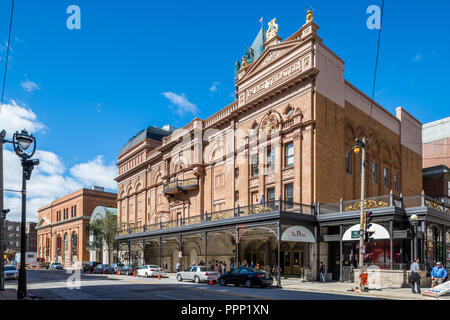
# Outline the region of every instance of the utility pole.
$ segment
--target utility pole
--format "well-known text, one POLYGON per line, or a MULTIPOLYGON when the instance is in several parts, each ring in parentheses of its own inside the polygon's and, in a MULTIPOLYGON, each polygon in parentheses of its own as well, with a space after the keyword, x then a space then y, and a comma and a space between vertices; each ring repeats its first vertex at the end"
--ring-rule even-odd
POLYGON ((360 235, 359 233, 360 238, 359 245, 359 266, 358 266, 360 273, 360 288, 363 288, 362 274, 364 270, 364 255, 363 251, 365 251, 364 244, 365 227, 364 224, 364 211, 365 189, 365 166, 366 150, 365 150, 367 143, 367 138, 363 137, 361 142, 358 138, 355 141, 355 145, 353 148, 354 153, 362 152, 361 163, 361 194, 360 217, 360 235))

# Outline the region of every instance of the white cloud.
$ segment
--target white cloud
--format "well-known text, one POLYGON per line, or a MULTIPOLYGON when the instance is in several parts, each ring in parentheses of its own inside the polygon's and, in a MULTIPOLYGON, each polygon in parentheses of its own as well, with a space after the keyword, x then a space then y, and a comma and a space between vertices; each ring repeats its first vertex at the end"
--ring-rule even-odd
POLYGON ((27 81, 21 81, 21 86, 24 90, 28 92, 32 92, 36 90, 40 90, 39 86, 35 83, 29 80, 25 80, 27 81))
POLYGON ((175 112, 181 116, 182 116, 186 113, 192 113, 194 116, 198 111, 198 109, 196 105, 188 101, 184 94, 179 95, 172 92, 166 92, 162 93, 168 100, 176 106, 176 108, 175 112))
MULTIPOLYGON (((94 160, 74 165, 68 173, 61 157, 51 151, 43 150, 37 150, 33 158, 40 159, 40 164, 34 168, 30 179, 27 183, 27 221, 37 221, 37 212, 39 208, 59 198, 84 187, 89 187, 95 184, 114 190, 118 187, 113 179, 116 175, 115 163, 105 164, 102 156, 97 156, 94 160)), ((13 101, 11 105, 4 105, 0 115, 0 128, 5 128, 7 132, 7 138, 11 137, 13 132, 26 128, 34 133, 43 131, 46 127, 38 121, 32 110, 18 105, 13 101)), ((4 188, 12 190, 20 190, 22 185, 22 169, 19 158, 11 149, 10 144, 6 144, 4 151, 4 188)), ((19 221, 21 217, 21 193, 5 192, 5 207, 11 210, 8 216, 8 220, 19 221)))
POLYGON ((72 176, 81 182, 86 185, 96 185, 105 187, 111 189, 116 189, 118 184, 113 180, 116 175, 116 167, 114 163, 108 164, 110 165, 104 163, 103 156, 97 156, 94 160, 84 163, 78 164, 71 168, 70 172, 72 176))
POLYGON ((27 129, 31 133, 41 131, 45 129, 44 125, 38 121, 36 116, 32 110, 23 106, 19 106, 13 99, 10 104, 4 104, 0 112, 0 128, 5 129, 8 135, 12 135, 16 131, 20 131, 23 129, 27 129))
POLYGON ((214 82, 213 82, 211 87, 209 89, 210 92, 216 92, 218 88, 218 85, 221 83, 216 81, 214 82))

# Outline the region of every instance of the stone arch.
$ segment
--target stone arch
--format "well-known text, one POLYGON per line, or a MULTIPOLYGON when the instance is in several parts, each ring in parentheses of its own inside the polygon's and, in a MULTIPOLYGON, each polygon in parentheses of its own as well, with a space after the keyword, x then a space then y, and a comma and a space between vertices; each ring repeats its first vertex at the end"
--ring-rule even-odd
POLYGON ((225 148, 224 143, 221 138, 216 140, 209 148, 208 152, 206 152, 206 157, 205 162, 208 163, 212 163, 218 160, 221 160, 225 154, 224 153, 225 148))
POLYGON ((153 184, 157 184, 161 179, 161 173, 159 168, 154 174, 153 183, 153 184))
POLYGON ((260 122, 259 126, 260 132, 264 131, 268 133, 279 130, 282 122, 282 118, 280 114, 277 111, 273 110, 269 110, 260 122))

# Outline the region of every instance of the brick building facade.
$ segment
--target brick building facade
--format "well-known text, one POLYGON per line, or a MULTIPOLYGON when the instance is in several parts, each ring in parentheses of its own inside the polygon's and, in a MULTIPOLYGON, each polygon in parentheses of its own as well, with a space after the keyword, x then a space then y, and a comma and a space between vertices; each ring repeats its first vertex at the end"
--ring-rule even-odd
MULTIPOLYGON (((160 136, 133 138, 121 151, 118 157, 118 239, 122 246, 123 259, 145 262, 152 261, 159 254, 173 266, 178 259, 178 250, 183 252, 181 260, 186 266, 199 261, 204 253, 205 259, 240 260, 261 260, 263 265, 272 265, 277 261, 276 244, 271 237, 261 236, 264 227, 281 241, 281 234, 294 224, 305 226, 300 230, 313 238, 312 210, 301 209, 316 203, 328 203, 356 199, 360 196, 360 156, 351 152, 356 138, 368 137, 370 141, 367 148, 366 196, 373 197, 383 195, 405 196, 421 194, 422 186, 421 123, 399 106, 394 116, 346 80, 344 61, 326 46, 317 34, 318 26, 310 19, 295 33, 283 41, 274 30, 261 30, 241 63, 236 64, 236 100, 205 120, 196 118, 181 129, 160 136), (277 225, 271 229, 260 224, 252 231, 245 225, 234 222, 227 231, 219 230, 221 243, 207 241, 214 233, 207 235, 202 231, 211 220, 249 216, 256 212, 261 202, 267 210, 275 207, 289 211, 295 203, 301 212, 301 221, 273 222, 277 225), (189 224, 199 224, 197 228, 192 227, 188 236, 180 237, 178 230, 171 233, 168 229, 187 226, 189 224), (155 234, 157 229, 167 229, 163 233, 155 234), (247 243, 242 242, 244 233, 248 238, 247 243), (139 244, 133 249, 133 241, 139 244)), ((318 252, 311 243, 280 242, 278 249, 278 260, 291 261, 289 272, 296 273, 292 263, 312 269, 311 262, 317 259, 318 252)))
POLYGON ((112 193, 99 190, 82 189, 54 201, 48 205, 43 207, 38 210, 37 241, 37 256, 44 259, 48 262, 56 261, 66 265, 70 265, 76 263, 85 263, 89 261, 89 250, 86 249, 86 245, 89 240, 89 234, 87 227, 90 221, 91 214, 97 206, 116 207, 116 193, 112 193))

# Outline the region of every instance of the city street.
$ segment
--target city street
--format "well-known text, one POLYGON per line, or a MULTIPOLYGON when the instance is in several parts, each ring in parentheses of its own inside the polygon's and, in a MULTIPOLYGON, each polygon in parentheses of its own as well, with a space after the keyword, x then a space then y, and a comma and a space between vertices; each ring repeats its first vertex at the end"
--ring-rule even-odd
MULTIPOLYGON (((80 288, 69 289, 66 283, 71 275, 66 271, 36 270, 27 270, 28 293, 36 297, 47 300, 164 300, 255 300, 259 299, 276 300, 348 300, 375 299, 366 297, 359 297, 342 294, 334 294, 293 290, 279 289, 274 286, 265 289, 228 286, 222 287, 218 285, 198 284, 190 282, 179 282, 171 278, 164 278, 160 280, 153 278, 136 278, 124 276, 89 274, 81 273, 80 288)), ((17 281, 8 281, 5 288, 17 288, 17 281)))

